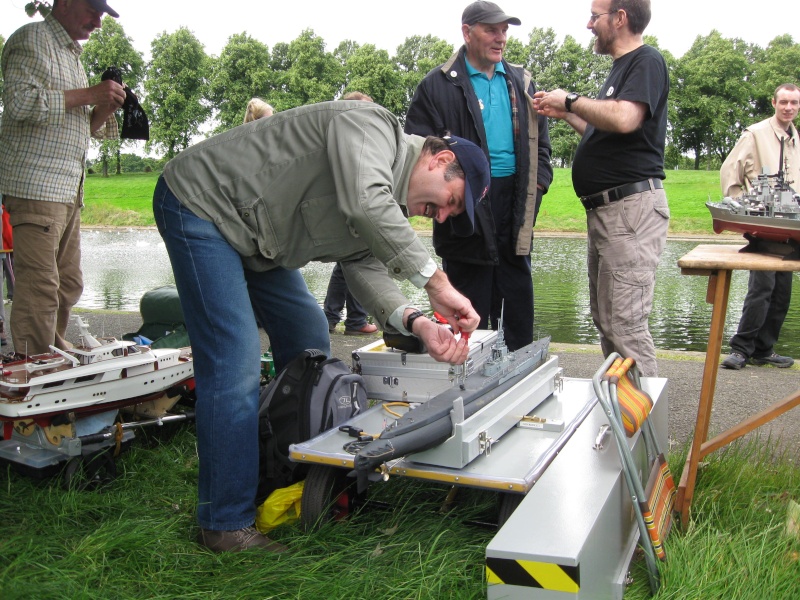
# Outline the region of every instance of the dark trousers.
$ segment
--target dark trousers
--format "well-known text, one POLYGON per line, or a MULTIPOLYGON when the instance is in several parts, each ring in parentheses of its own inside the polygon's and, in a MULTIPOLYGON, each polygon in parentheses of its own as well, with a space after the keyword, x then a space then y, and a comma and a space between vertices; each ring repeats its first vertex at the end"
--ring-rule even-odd
POLYGON ((790 304, 792 285, 792 272, 751 271, 748 286, 748 291, 743 304, 742 314, 736 334, 730 340, 731 349, 748 357, 764 357, 772 354, 774 345, 777 341, 790 304))
POLYGON ((443 268, 454 287, 468 298, 481 318, 479 329, 497 329, 504 300, 504 332, 506 343, 511 351, 533 342, 533 324, 534 302, 530 255, 516 256, 514 250, 512 208, 515 192, 514 177, 492 178, 489 200, 495 225, 495 240, 499 257, 499 265, 478 265, 460 262, 450 259, 443 261, 443 268))
POLYGON ((349 330, 357 330, 363 328, 367 323, 367 312, 359 302, 353 297, 348 288, 340 263, 336 263, 331 275, 323 307, 330 329, 334 328, 341 319, 341 313, 346 303, 347 311, 345 323, 345 328, 349 330))

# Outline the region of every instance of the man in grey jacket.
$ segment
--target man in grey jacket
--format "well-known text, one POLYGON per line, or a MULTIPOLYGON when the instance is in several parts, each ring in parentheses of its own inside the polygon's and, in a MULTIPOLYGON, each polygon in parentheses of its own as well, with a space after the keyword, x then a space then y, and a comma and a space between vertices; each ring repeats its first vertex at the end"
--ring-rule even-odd
POLYGON ((171 260, 194 355, 197 401, 200 543, 217 552, 261 548, 277 552, 286 549, 253 529, 258 471, 257 419, 260 372, 260 345, 255 316, 268 332, 278 370, 306 347, 330 353, 327 320, 296 269, 310 261, 341 262, 349 288, 386 330, 420 337, 434 359, 458 364, 468 358, 468 342, 425 317, 409 303, 391 279, 406 279, 427 291, 432 308, 447 317, 454 332, 471 332, 480 320, 469 301, 452 287, 409 225, 407 216, 424 216, 440 222, 459 214, 458 227, 468 231, 473 228, 474 206, 486 193, 490 179, 488 162, 480 148, 462 138, 425 138, 404 134, 396 117, 375 103, 337 101, 301 107, 243 125, 191 147, 168 163, 154 193, 154 215, 171 260))

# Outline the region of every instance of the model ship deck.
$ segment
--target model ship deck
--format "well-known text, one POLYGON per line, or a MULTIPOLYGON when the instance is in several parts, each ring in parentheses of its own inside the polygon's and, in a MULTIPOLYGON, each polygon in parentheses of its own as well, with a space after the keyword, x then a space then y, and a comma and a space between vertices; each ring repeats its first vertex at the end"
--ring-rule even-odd
POLYGON ((85 323, 77 319, 81 330, 81 344, 68 350, 62 350, 51 347, 51 353, 28 356, 11 362, 4 363, 0 380, 0 419, 7 420, 47 416, 70 411, 78 412, 103 410, 156 397, 194 377, 191 348, 169 349, 153 349, 113 338, 96 338, 89 333, 85 323))

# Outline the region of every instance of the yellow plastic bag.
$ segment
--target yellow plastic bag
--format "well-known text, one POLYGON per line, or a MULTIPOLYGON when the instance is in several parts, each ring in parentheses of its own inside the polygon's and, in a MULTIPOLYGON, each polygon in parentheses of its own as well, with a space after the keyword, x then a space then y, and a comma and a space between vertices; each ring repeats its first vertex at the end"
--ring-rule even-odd
POLYGON ((302 493, 305 481, 300 481, 287 487, 274 490, 257 509, 255 526, 263 535, 282 524, 296 521, 300 515, 302 493))

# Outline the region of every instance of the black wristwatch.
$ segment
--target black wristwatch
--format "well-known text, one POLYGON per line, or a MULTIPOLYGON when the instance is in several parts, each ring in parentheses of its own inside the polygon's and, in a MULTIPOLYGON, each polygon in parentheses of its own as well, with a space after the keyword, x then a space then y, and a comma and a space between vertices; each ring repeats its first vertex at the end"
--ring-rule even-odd
POLYGON ((580 97, 579 93, 571 92, 566 95, 565 101, 565 106, 566 112, 571 112, 572 104, 580 97))
POLYGON ((425 316, 423 312, 419 310, 416 310, 410 314, 407 318, 405 327, 408 332, 414 335, 412 329, 414 321, 419 318, 425 316))

